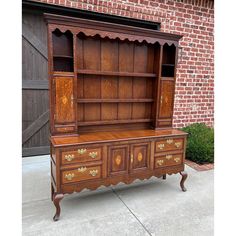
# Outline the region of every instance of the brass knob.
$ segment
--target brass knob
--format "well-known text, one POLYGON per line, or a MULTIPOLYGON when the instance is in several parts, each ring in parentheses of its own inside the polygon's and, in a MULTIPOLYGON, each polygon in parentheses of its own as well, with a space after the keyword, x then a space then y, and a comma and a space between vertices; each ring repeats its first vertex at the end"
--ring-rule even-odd
POLYGON ((82 155, 83 154, 87 152, 87 149, 78 149, 78 153, 82 155))
POLYGON ((156 163, 161 166, 164 162, 164 160, 157 160, 156 163))
POLYGON ((74 158, 74 154, 67 154, 69 155, 65 155, 65 159, 68 161, 72 161, 74 158))
POLYGON ((176 142, 175 145, 178 149, 181 145, 181 142, 176 142))
POLYGON ((94 177, 95 176, 98 174, 98 170, 90 170, 89 174, 94 177))
POLYGON ((79 169, 78 167, 78 172, 81 172, 82 173, 86 171, 88 169, 85 167, 80 167, 79 169))
POLYGON ((167 141, 165 141, 169 144, 172 144, 173 143, 173 139, 167 139, 167 141))
POLYGON ((65 177, 67 180, 72 180, 73 176, 74 178, 74 173, 68 173, 70 174, 66 174, 65 177))
POLYGON ((166 155, 166 159, 169 160, 174 156, 171 155, 166 155))
POLYGON ((134 160, 134 157, 132 153, 130 159, 130 160, 132 164, 134 160))
POLYGON ((91 152, 90 151, 89 156, 94 159, 95 158, 97 157, 98 153, 99 152, 91 152))
POLYGON ((158 148, 162 150, 163 149, 165 145, 164 144, 160 144, 159 143, 158 148))
POLYGON ((174 160, 176 163, 180 161, 180 159, 181 158, 177 157, 175 158, 174 159, 174 160))

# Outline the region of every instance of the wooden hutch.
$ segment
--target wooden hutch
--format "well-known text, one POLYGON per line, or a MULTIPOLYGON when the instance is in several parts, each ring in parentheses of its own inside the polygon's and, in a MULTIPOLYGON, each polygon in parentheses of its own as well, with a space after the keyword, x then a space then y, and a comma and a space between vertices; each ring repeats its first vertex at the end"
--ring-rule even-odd
POLYGON ((82 19, 45 14, 45 18, 48 26, 48 70, 50 89, 51 177, 52 200, 56 208, 56 213, 53 219, 58 221, 60 214, 60 207, 59 203, 65 194, 79 192, 85 188, 94 190, 102 185, 107 186, 116 184, 120 182, 130 183, 137 179, 146 179, 153 176, 166 178, 166 174, 180 173, 182 177, 180 183, 182 190, 186 191, 184 184, 187 174, 184 169, 186 138, 187 134, 172 127, 175 84, 178 48, 178 42, 181 36, 147 29, 82 19))

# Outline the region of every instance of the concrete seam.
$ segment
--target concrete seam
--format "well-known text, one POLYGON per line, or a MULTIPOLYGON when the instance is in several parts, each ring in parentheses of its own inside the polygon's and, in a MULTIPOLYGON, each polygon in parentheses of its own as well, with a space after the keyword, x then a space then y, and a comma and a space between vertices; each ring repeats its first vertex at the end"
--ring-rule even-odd
POLYGON ((125 206, 129 211, 141 225, 147 233, 151 236, 153 235, 148 231, 148 230, 139 219, 131 210, 127 205, 122 199, 116 192, 113 188, 111 188, 113 192, 116 196, 125 206))

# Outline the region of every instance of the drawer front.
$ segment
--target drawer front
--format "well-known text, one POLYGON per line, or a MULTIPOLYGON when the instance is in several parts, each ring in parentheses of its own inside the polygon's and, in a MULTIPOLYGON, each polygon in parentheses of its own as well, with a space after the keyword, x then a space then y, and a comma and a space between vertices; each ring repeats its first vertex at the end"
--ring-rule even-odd
POLYGON ((70 151, 63 151, 62 154, 62 165, 66 164, 70 164, 79 162, 83 162, 96 161, 101 160, 102 152, 102 148, 100 147, 92 148, 81 148, 73 149, 70 151))
POLYGON ((157 157, 155 157, 155 168, 158 168, 168 166, 178 165, 183 163, 183 154, 168 154, 164 155, 161 155, 157 157))
POLYGON ((160 140, 155 142, 155 152, 171 151, 178 150, 182 150, 184 145, 184 139, 182 138, 168 138, 170 139, 166 139, 160 140))
POLYGON ((62 184, 70 183, 75 182, 77 182, 85 180, 96 179, 101 178, 101 166, 91 166, 89 167, 79 167, 79 168, 66 171, 62 171, 62 184))

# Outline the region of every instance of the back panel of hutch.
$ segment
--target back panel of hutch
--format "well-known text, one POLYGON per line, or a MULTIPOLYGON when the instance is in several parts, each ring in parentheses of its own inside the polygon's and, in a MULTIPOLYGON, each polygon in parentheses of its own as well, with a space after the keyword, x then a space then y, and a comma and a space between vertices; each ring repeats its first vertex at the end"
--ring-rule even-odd
POLYGON ((85 188, 95 189, 102 185, 107 186, 121 182, 130 183, 136 179, 145 179, 153 176, 166 178, 166 174, 180 173, 182 177, 180 184, 183 191, 185 191, 184 182, 187 177, 184 167, 186 137, 186 133, 172 128, 175 83, 177 60, 178 42, 181 36, 128 26, 123 26, 116 24, 99 22, 55 15, 45 14, 46 21, 48 25, 48 37, 50 100, 51 167, 52 200, 57 209, 53 220, 58 220, 60 215, 60 201, 66 193, 78 192, 85 188))

